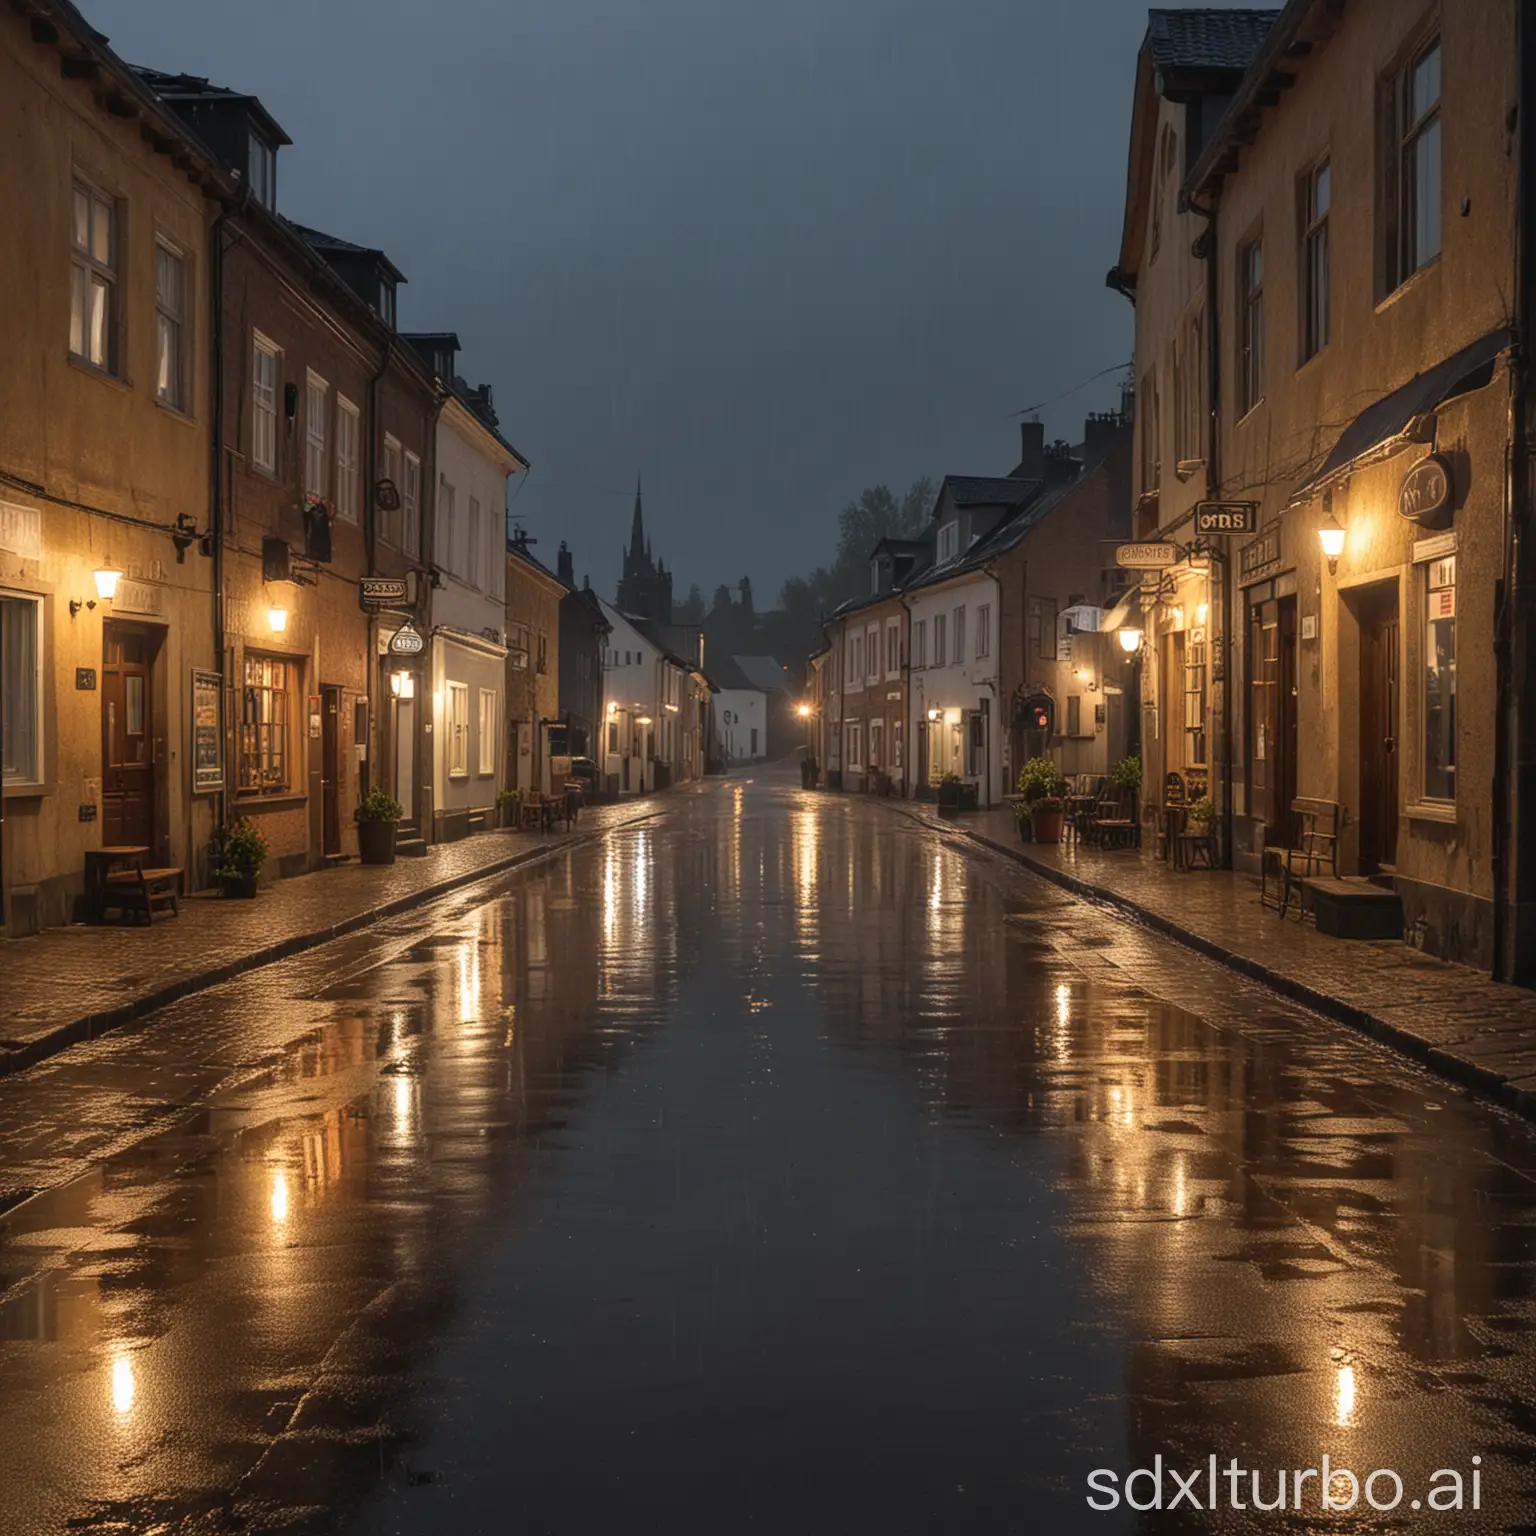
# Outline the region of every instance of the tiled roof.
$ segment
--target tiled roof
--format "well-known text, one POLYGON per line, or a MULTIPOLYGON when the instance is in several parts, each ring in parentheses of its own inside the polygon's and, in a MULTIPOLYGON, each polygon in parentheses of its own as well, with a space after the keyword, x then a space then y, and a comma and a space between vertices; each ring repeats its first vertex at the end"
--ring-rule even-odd
POLYGON ((975 506, 996 506, 1015 507, 1032 499, 1041 489, 1041 481, 1011 476, 964 476, 948 475, 944 479, 940 494, 947 489, 956 507, 975 506))
POLYGON ((1254 61, 1279 14, 1280 10, 1212 9, 1150 9, 1146 43, 1155 65, 1163 69, 1213 69, 1243 71, 1254 61))
POLYGON ((709 660, 708 673, 717 690, 742 691, 763 691, 744 672, 733 657, 724 654, 714 656, 709 660))
POLYGON ((790 689, 792 680, 786 668, 773 656, 733 655, 731 659, 742 673, 748 678, 750 686, 765 692, 783 692, 790 689))
POLYGON ((303 224, 279 214, 281 221, 318 253, 323 255, 330 253, 346 256, 369 257, 382 265, 396 283, 407 281, 381 249, 366 247, 303 224))
POLYGON ((168 72, 145 66, 129 65, 129 69, 143 81, 146 86, 166 103, 207 101, 220 99, 246 103, 259 119, 263 129, 278 145, 290 145, 292 140, 266 109, 257 96, 231 88, 214 84, 206 78, 184 73, 168 72))

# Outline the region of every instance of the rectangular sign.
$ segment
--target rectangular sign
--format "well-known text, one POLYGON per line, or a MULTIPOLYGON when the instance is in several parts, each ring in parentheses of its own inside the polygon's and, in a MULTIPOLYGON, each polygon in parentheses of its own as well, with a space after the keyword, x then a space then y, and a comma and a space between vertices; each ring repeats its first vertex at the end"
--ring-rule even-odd
POLYGON ((1257 530, 1257 502, 1239 502, 1203 501, 1196 505, 1196 533, 1203 536, 1218 535, 1251 534, 1257 530))
POLYGON ((1160 568, 1175 565, 1181 557, 1178 547, 1170 543, 1155 542, 1117 545, 1115 556, 1117 565, 1126 568, 1160 568))
POLYGON ((163 593, 159 586, 124 576, 120 576, 111 600, 113 613, 129 613, 147 615, 160 615, 163 611, 163 593))
POLYGON ((0 501, 0 549, 25 559, 38 560, 42 559, 42 533, 40 510, 0 501))
POLYGON ((1244 578, 1255 576, 1266 568, 1280 561, 1280 534, 1278 524, 1273 524, 1263 533, 1242 548, 1239 557, 1240 576, 1244 578))
POLYGON ((360 603, 364 608, 406 603, 408 594, 407 582, 402 578, 374 577, 362 577, 359 586, 360 603))
POLYGON ((222 716, 222 675, 216 672, 193 669, 191 675, 192 723, 193 793, 216 792, 224 787, 222 716))
POLYGON ((97 689, 97 676, 96 669, 87 667, 76 667, 75 672, 75 688, 80 691, 92 691, 97 689))

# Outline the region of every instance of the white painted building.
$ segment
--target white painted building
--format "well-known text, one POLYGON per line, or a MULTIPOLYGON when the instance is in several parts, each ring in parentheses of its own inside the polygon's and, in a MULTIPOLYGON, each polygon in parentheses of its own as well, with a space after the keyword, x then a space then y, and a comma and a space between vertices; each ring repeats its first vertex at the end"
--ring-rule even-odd
POLYGON ((727 656, 711 662, 710 676, 717 689, 712 701, 715 740, 726 763, 759 762, 769 755, 768 716, 768 692, 755 686, 734 657, 727 656))
POLYGON ((601 749, 596 755, 609 793, 628 794, 655 788, 653 760, 657 757, 659 736, 666 728, 661 719, 669 714, 662 684, 665 665, 661 649, 615 606, 600 599, 600 606, 611 627, 604 659, 604 714, 601 749))
POLYGON ((453 372, 459 340, 450 333, 407 337, 450 391, 439 416, 435 441, 436 472, 429 553, 437 583, 432 593, 430 651, 426 674, 430 678, 434 841, 453 840, 494 821, 506 763, 505 669, 506 665, 505 563, 507 487, 510 477, 528 464, 500 434, 488 385, 473 390, 453 372))

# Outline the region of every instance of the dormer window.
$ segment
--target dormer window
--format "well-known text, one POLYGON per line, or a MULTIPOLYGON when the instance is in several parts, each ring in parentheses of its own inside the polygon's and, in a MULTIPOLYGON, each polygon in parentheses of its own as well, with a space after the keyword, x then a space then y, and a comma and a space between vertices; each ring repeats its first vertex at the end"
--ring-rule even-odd
POLYGON ((392 328, 396 325, 396 296, 395 285, 382 277, 378 283, 376 310, 383 321, 392 328))
POLYGON ((957 519, 943 524, 939 529, 937 545, 937 564, 942 565, 955 558, 959 551, 959 524, 957 519))
POLYGON ((255 199, 268 209, 275 211, 276 198, 275 193, 275 147, 253 130, 249 134, 248 165, 248 183, 255 199))

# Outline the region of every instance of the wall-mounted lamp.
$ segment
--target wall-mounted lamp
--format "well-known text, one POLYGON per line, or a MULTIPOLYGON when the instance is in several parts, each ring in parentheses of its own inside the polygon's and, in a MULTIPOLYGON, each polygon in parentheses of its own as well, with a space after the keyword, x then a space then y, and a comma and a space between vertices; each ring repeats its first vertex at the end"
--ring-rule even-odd
POLYGON ((643 726, 649 726, 653 724, 653 720, 651 716, 643 715, 636 718, 636 724, 643 726))
POLYGON ((110 567, 101 567, 94 572, 94 579, 98 597, 104 600, 110 600, 114 597, 118 582, 123 573, 118 569, 110 567))
POLYGON ((1197 622, 1203 626, 1207 621, 1209 613, 1209 605, 1205 602, 1201 602, 1197 608, 1197 622))
POLYGON ((1338 559, 1345 547, 1346 530, 1335 523, 1331 520, 1319 528, 1319 538, 1323 554, 1327 558, 1330 574, 1336 576, 1338 559))
POLYGON ((396 670, 389 673, 389 685, 392 696, 398 699, 410 700, 415 698, 415 678, 412 672, 401 670, 396 670))
POLYGON ((927 713, 927 717, 930 722, 936 722, 940 720, 941 716, 941 711, 937 709, 930 709, 927 713))
POLYGON ((812 712, 810 704, 802 703, 798 707, 797 714, 803 719, 809 718, 812 712))
POLYGON ((1133 654, 1140 649, 1142 642, 1142 631, 1138 628, 1130 626, 1123 626, 1117 632, 1121 649, 1127 654, 1133 654))
POLYGON ((281 633, 285 631, 289 615, 287 609, 279 606, 272 606, 267 609, 267 617, 270 629, 274 633, 281 633))
POLYGON ((616 701, 609 701, 606 708, 607 714, 612 715, 617 713, 619 707, 616 701))

